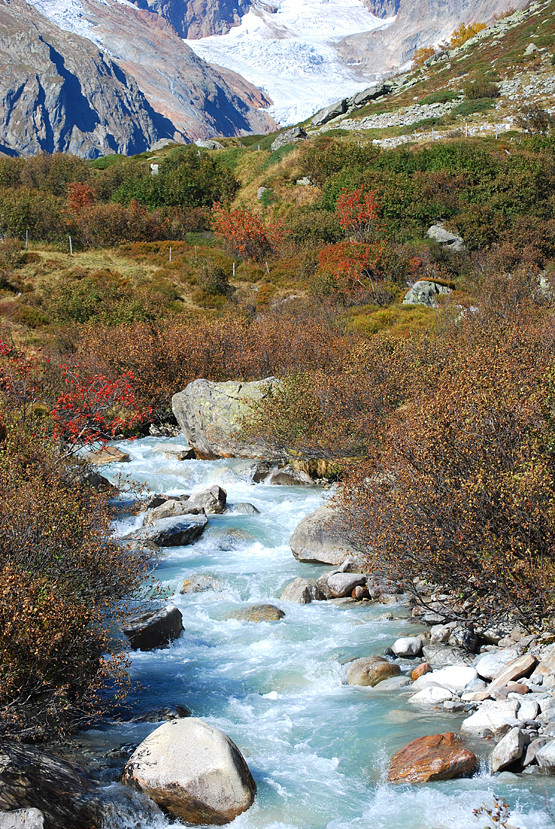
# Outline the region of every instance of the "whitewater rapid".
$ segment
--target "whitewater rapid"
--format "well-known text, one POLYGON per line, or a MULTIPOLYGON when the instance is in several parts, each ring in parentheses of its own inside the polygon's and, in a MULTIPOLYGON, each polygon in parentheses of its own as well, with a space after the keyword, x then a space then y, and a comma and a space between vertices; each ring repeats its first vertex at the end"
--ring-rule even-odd
MULTIPOLYGON (((491 807, 493 793, 503 796, 513 808, 510 824, 519 829, 546 829, 554 825, 546 813, 543 797, 552 791, 552 782, 525 775, 492 777, 483 762, 481 772, 473 779, 414 786, 390 786, 384 781, 388 760, 396 749, 419 736, 458 728, 462 715, 421 711, 407 704, 407 689, 387 692, 345 685, 344 663, 351 658, 379 653, 399 636, 418 631, 401 605, 314 603, 302 606, 279 601, 284 586, 297 576, 313 577, 329 568, 296 562, 287 543, 299 520, 319 506, 327 493, 322 488, 254 485, 246 480, 247 461, 176 461, 151 450, 161 439, 148 438, 119 446, 131 455, 131 463, 107 466, 102 471, 115 482, 120 473, 156 492, 177 495, 218 483, 227 491, 231 513, 209 517, 208 531, 192 546, 165 549, 156 574, 183 615, 185 631, 168 649, 132 654, 132 675, 142 686, 137 692, 137 714, 180 703, 230 736, 245 756, 259 789, 254 806, 232 823, 236 829, 482 829, 487 824, 472 813, 484 803, 491 807), (229 611, 256 602, 272 602, 287 614, 280 622, 254 624, 225 618, 229 611), (221 580, 222 591, 181 596, 180 588, 185 578, 202 572, 221 580), (260 515, 233 514, 233 503, 250 502, 260 510, 260 515)), ((183 825, 146 809, 138 796, 117 782, 124 758, 106 773, 105 796, 116 804, 111 829, 165 829, 183 825)), ((128 752, 160 723, 115 723, 82 735, 83 744, 94 754, 125 745, 128 752)), ((141 516, 123 518, 115 528, 119 535, 140 524, 141 516)))

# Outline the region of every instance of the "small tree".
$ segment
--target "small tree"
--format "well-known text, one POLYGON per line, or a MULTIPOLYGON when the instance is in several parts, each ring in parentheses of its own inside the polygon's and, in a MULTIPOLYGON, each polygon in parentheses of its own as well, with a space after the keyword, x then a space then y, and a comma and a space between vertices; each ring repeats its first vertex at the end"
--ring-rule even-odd
POLYGON ((82 446, 97 442, 104 442, 132 429, 142 422, 152 411, 149 407, 141 409, 136 399, 132 386, 134 378, 132 372, 126 372, 115 380, 110 380, 101 373, 86 379, 81 378, 79 371, 64 365, 62 371, 67 388, 58 398, 51 414, 54 425, 54 437, 60 440, 67 448, 70 453, 82 446))
POLYGON ((220 203, 215 203, 212 208, 211 221, 213 231, 228 243, 232 250, 239 256, 259 261, 273 254, 278 246, 282 243, 287 233, 282 220, 272 225, 267 225, 259 218, 249 211, 243 209, 229 210, 220 203))
POLYGON ((340 288, 349 289, 358 286, 367 287, 368 282, 374 289, 374 278, 377 266, 383 255, 386 243, 383 228, 378 216, 378 206, 374 192, 367 192, 363 186, 353 191, 343 190, 337 199, 336 208, 337 217, 341 228, 350 236, 346 240, 323 248, 319 255, 319 266, 321 270, 334 276, 340 288))
POLYGON ((486 28, 486 24, 482 23, 474 22, 467 25, 463 22, 452 34, 449 43, 449 47, 453 49, 461 46, 481 31, 486 28))

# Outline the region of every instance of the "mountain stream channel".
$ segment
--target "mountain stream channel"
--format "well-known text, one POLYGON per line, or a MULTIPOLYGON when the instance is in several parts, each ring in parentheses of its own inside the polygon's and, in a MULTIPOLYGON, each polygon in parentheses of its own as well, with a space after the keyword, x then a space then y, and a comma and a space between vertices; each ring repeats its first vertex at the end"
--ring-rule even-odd
MULTIPOLYGON (((131 675, 141 684, 136 694, 136 715, 167 706, 182 705, 229 736, 244 754, 259 790, 253 806, 232 822, 236 829, 481 829, 490 825, 486 816, 472 813, 484 804, 491 809, 495 793, 511 805, 510 827, 521 829, 554 829, 555 819, 549 815, 549 800, 554 794, 552 778, 533 775, 489 774, 485 741, 469 747, 483 758, 478 773, 472 778, 416 785, 386 783, 387 764, 395 751, 419 736, 457 730, 465 714, 419 709, 407 703, 410 687, 387 691, 345 684, 346 661, 382 652, 400 636, 415 635, 424 628, 409 619, 409 609, 401 603, 391 606, 370 602, 316 601, 304 606, 279 600, 284 587, 297 576, 316 578, 330 566, 299 563, 287 544, 298 522, 318 507, 330 493, 318 486, 292 487, 249 483, 243 471, 252 463, 235 459, 211 461, 178 460, 153 451, 160 437, 116 444, 131 456, 130 463, 105 466, 101 472, 116 484, 120 478, 146 485, 152 493, 180 495, 218 484, 227 492, 229 510, 221 515, 210 515, 207 530, 190 546, 165 548, 155 574, 183 615, 184 633, 166 649, 132 653, 131 675), (254 623, 225 618, 231 610, 267 601, 286 612, 281 621, 254 623), (218 579, 220 590, 184 595, 179 593, 184 580, 193 574, 208 574, 218 579), (251 502, 260 514, 234 514, 233 503, 251 502)), ((100 772, 105 798, 114 805, 110 829, 162 829, 184 825, 161 813, 142 796, 118 782, 123 765, 132 750, 161 722, 113 722, 79 735, 79 742, 89 755, 122 757, 100 772)), ((141 526, 141 514, 121 518, 115 526, 116 536, 141 526)), ((404 670, 410 671, 415 663, 405 659, 404 670)), ((183 437, 163 441, 183 444, 183 437)))

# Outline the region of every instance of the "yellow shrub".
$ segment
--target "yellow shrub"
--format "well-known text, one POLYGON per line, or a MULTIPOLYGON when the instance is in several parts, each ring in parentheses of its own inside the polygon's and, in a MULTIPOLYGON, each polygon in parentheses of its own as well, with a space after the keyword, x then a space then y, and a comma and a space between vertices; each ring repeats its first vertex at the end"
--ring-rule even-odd
POLYGON ((481 31, 486 28, 486 24, 474 22, 467 25, 463 23, 453 32, 449 44, 450 48, 455 48, 462 45, 481 31))

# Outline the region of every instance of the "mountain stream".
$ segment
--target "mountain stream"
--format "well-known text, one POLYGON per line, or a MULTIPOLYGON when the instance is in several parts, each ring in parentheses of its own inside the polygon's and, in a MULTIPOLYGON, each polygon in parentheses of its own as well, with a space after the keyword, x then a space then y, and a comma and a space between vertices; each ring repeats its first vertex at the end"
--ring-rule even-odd
MULTIPOLYGON (((357 604, 323 602, 299 605, 279 601, 284 586, 297 576, 316 577, 328 567, 296 562, 287 543, 299 520, 317 508, 327 494, 322 488, 254 485, 243 475, 248 461, 178 461, 152 451, 160 438, 147 438, 119 446, 131 455, 131 463, 105 467, 102 473, 115 482, 120 474, 148 486, 152 492, 179 495, 217 483, 227 491, 230 513, 209 517, 209 525, 203 536, 190 546, 165 549, 156 574, 182 612, 185 631, 168 649, 132 653, 132 677, 140 682, 137 698, 138 715, 160 707, 180 704, 230 736, 244 754, 259 788, 255 804, 233 822, 235 829, 476 829, 488 826, 486 817, 474 817, 473 810, 485 804, 490 809, 494 792, 511 804, 510 826, 520 829, 544 829, 555 826, 546 809, 552 786, 548 778, 489 774, 485 760, 475 778, 415 786, 386 784, 387 763, 392 753, 417 736, 459 729, 461 714, 416 709, 407 702, 411 689, 384 692, 345 685, 345 661, 380 652, 400 636, 419 632, 403 605, 357 604), (253 623, 224 619, 231 610, 261 601, 278 605, 287 615, 278 622, 253 623), (220 590, 187 595, 179 594, 183 580, 193 574, 208 574, 218 579, 220 590), (233 514, 233 503, 250 502, 261 512, 257 515, 233 514)), ((114 803, 113 829, 161 829, 183 825, 144 807, 143 799, 116 781, 125 759, 104 773, 106 798, 114 803)), ((161 723, 114 723, 81 735, 82 743, 94 756, 136 745, 161 723)), ((134 515, 117 523, 117 535, 139 526, 143 518, 134 515)), ((166 439, 165 443, 182 443, 184 439, 166 439)), ((473 748, 484 755, 485 745, 473 748)))

